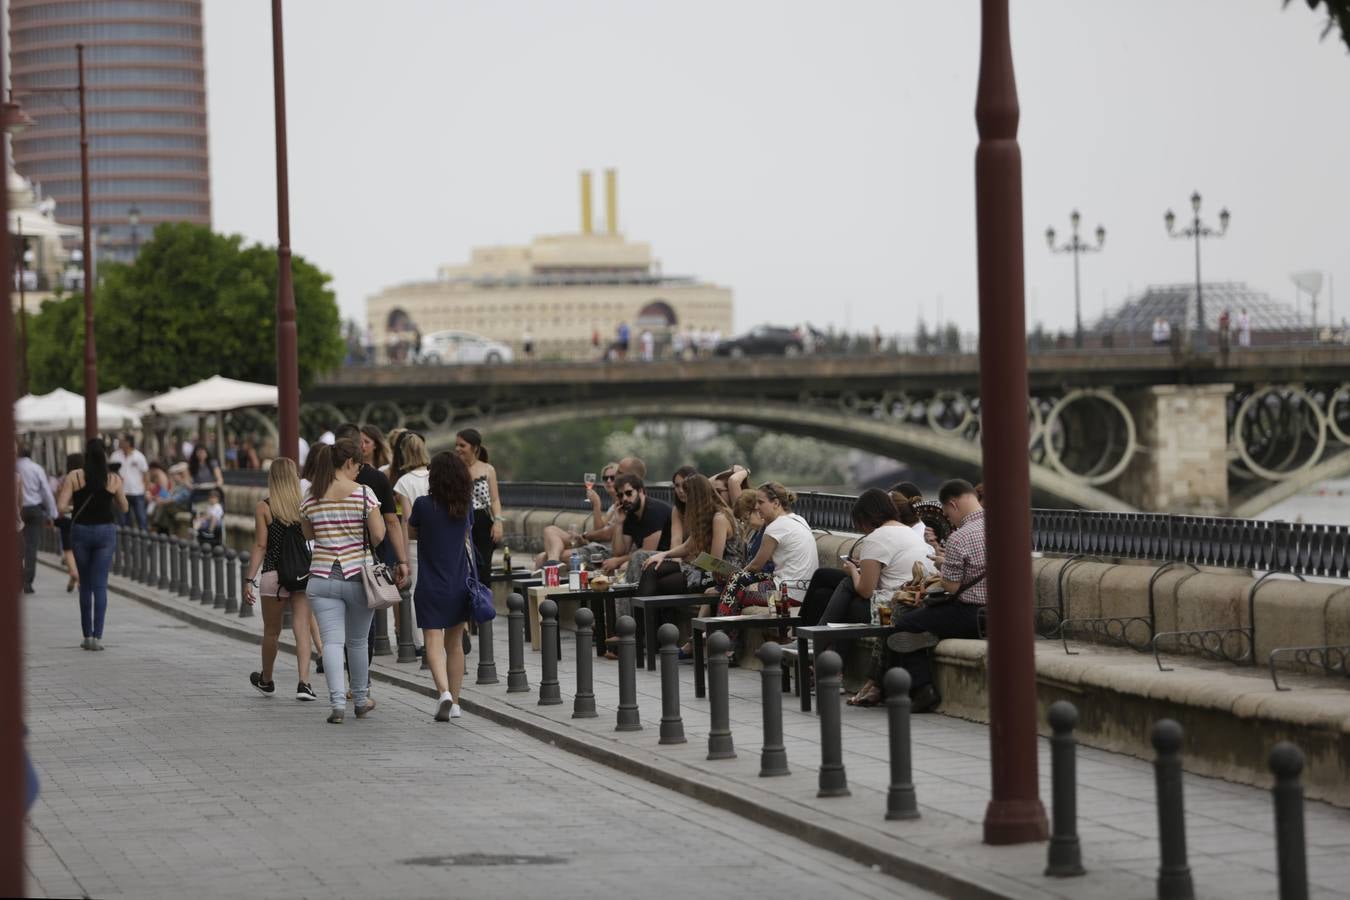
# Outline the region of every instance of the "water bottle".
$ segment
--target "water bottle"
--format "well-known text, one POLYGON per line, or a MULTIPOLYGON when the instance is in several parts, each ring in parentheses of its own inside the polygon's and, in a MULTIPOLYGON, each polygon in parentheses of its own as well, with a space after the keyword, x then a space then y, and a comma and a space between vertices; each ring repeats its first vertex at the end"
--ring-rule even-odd
POLYGON ((503 568, 505 572, 509 574, 512 570, 511 561, 511 553, 509 545, 503 545, 503 568))
POLYGON ((580 570, 581 566, 579 553, 574 550, 571 554, 569 560, 569 566, 568 585, 570 590, 575 592, 580 590, 580 570))

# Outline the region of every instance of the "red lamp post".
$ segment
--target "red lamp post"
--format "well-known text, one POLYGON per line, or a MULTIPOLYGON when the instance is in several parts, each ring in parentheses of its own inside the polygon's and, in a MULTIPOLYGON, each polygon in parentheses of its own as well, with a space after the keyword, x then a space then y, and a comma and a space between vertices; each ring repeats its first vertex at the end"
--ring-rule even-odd
POLYGON ((980 139, 976 156, 976 184, 983 470, 987 533, 997 539, 988 542, 988 581, 997 586, 988 609, 988 668, 992 793, 984 822, 984 841, 995 845, 1046 840, 1049 827, 1039 794, 1036 719, 1037 705, 1034 659, 1034 615, 1032 594, 1029 463, 1026 454, 1008 452, 1008 448, 1028 446, 1027 406, 1028 388, 1025 334, 1021 160, 1017 134, 1019 112, 1011 50, 1008 0, 982 0, 982 36, 976 114, 980 139))

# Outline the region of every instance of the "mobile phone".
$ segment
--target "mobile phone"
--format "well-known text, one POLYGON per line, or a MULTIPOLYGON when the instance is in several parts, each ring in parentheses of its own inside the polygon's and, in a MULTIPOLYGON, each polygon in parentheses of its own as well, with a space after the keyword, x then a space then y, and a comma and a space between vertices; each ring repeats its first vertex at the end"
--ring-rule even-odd
POLYGON ((122 466, 122 462, 110 462, 108 465, 109 472, 115 473, 119 472, 122 466))
POLYGON ((851 558, 846 555, 839 555, 839 560, 847 562, 852 562, 851 558))

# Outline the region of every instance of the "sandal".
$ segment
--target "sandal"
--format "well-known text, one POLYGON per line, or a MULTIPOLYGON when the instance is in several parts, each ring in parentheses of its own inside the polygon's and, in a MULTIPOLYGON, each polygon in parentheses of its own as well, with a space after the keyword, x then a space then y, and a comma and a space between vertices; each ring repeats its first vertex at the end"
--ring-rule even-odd
POLYGON ((880 689, 874 684, 869 683, 846 701, 846 705, 860 707, 870 707, 878 705, 882 699, 880 689))

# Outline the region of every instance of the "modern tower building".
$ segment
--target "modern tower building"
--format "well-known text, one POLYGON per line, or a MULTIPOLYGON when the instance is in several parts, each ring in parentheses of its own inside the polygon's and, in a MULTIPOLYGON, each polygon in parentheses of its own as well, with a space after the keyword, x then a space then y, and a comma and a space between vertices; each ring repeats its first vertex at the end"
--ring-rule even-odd
POLYGON ((75 90, 54 90, 77 85, 76 44, 84 44, 90 167, 91 221, 99 258, 129 260, 136 246, 149 238, 156 224, 167 222, 211 223, 201 0, 9 0, 10 68, 14 97, 34 123, 12 138, 15 168, 57 202, 56 219, 70 223, 81 222, 79 99, 75 90))

